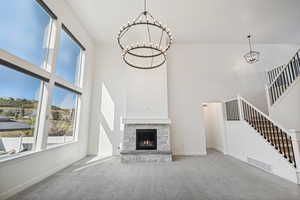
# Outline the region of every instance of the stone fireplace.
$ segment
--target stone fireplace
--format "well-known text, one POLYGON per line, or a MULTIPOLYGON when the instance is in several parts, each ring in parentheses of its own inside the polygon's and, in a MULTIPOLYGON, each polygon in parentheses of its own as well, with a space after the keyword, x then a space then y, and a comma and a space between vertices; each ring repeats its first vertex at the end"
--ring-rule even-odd
POLYGON ((172 154, 170 142, 170 127, 171 121, 168 116, 168 101, 167 78, 167 67, 166 64, 156 69, 150 70, 138 70, 130 68, 127 68, 126 75, 127 80, 126 89, 126 109, 124 114, 123 123, 124 126, 123 137, 120 150, 121 158, 121 162, 161 162, 172 161, 172 154))
POLYGON ((170 132, 169 123, 149 123, 134 122, 130 123, 125 123, 125 127, 122 146, 121 147, 121 158, 122 162, 165 162, 172 161, 172 157, 170 141, 170 132))

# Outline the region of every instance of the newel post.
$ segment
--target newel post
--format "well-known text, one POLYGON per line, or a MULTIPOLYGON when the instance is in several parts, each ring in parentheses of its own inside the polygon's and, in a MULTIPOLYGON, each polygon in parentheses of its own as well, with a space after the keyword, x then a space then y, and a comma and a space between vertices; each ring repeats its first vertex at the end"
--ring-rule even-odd
POLYGON ((265 87, 266 95, 267 99, 268 111, 270 111, 271 105, 271 98, 268 85, 266 83, 265 87))
POLYGON ((300 184, 300 131, 298 131, 291 129, 293 130, 289 130, 290 136, 291 134, 293 149, 294 149, 294 153, 297 170, 296 171, 298 180, 298 184, 300 184))
POLYGON ((238 105, 238 107, 240 119, 240 121, 243 121, 244 119, 243 111, 242 100, 239 94, 237 97, 238 105))

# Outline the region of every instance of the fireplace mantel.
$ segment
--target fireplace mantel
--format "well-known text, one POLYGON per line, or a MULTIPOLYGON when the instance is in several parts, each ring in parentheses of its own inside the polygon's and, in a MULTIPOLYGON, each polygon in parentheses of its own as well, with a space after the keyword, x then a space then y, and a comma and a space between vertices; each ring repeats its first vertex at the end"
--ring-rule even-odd
POLYGON ((125 118, 122 120, 123 124, 171 124, 171 120, 167 118, 163 119, 151 119, 135 118, 125 118))

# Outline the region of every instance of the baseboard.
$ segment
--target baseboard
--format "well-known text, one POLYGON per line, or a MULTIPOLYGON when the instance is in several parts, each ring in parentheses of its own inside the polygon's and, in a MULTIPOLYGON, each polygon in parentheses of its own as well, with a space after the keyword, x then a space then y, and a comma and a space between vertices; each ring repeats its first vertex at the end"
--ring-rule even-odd
POLYGON ((41 175, 30 180, 22 184, 12 188, 9 190, 0 194, 0 199, 3 200, 7 199, 26 189, 35 184, 58 172, 59 171, 69 166, 85 157, 84 155, 82 158, 76 159, 64 164, 54 168, 41 175))
POLYGON ((177 153, 173 153, 173 156, 206 156, 207 154, 206 150, 205 152, 191 152, 177 153))

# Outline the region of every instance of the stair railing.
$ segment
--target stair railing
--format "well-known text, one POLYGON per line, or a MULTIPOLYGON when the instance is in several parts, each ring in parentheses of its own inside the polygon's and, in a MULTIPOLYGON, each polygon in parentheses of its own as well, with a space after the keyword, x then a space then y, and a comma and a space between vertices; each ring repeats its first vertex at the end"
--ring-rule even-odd
POLYGON ((226 117, 227 121, 239 121, 240 119, 239 107, 238 103, 238 99, 236 98, 228 100, 225 103, 226 113, 226 117))
POLYGON ((292 130, 287 130, 276 122, 275 122, 268 116, 262 112, 242 97, 238 96, 238 97, 225 102, 226 113, 228 121, 234 121, 238 120, 247 122, 251 126, 271 145, 289 162, 290 162, 296 169, 298 165, 300 168, 300 132, 292 130))
POLYGON ((280 74, 282 70, 285 66, 286 65, 280 65, 282 66, 275 67, 275 68, 271 70, 266 72, 269 82, 268 84, 271 84, 275 79, 278 75, 279 74, 280 74))
POLYGON ((275 77, 268 87, 268 96, 270 104, 271 105, 273 105, 283 94, 289 87, 300 75, 300 61, 299 50, 298 50, 294 57, 291 60, 285 67, 281 69, 280 73, 275 76, 275 77))

